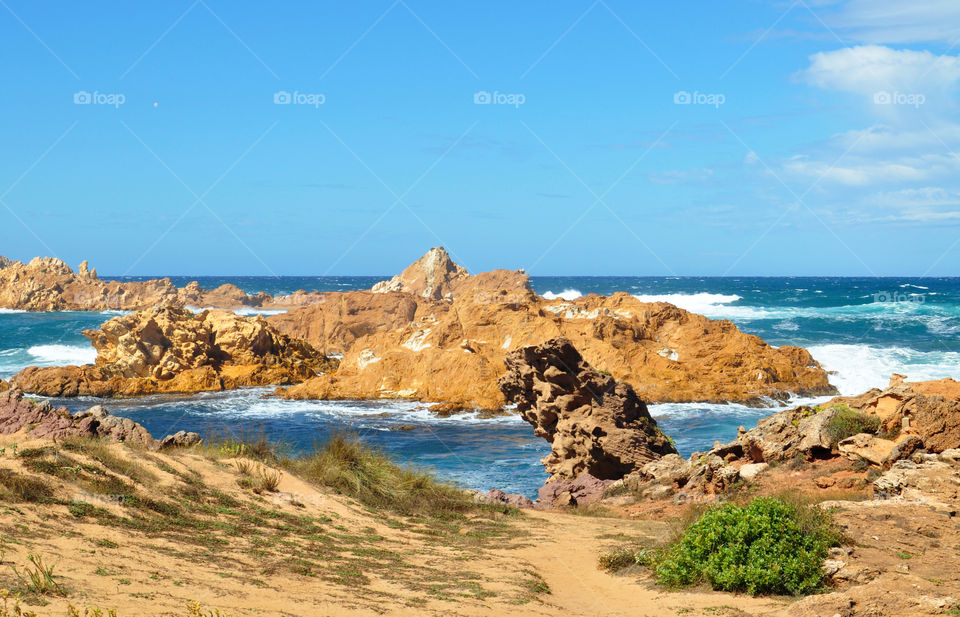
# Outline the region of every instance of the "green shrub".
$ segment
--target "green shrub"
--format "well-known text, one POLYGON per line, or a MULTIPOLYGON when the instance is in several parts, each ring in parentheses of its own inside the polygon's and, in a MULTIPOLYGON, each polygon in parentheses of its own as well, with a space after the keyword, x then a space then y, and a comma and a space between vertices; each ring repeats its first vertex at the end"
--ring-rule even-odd
POLYGON ((686 530, 677 542, 669 548, 656 566, 657 582, 672 587, 681 587, 707 582, 716 590, 798 595, 813 592, 821 585, 823 577, 821 568, 829 547, 839 543, 840 538, 829 515, 812 507, 792 504, 776 498, 763 497, 755 499, 745 506, 728 503, 709 510, 686 530))
POLYGON ((881 423, 879 417, 863 414, 844 405, 837 406, 838 411, 826 424, 824 428, 830 439, 831 447, 835 448, 840 441, 857 434, 863 433, 876 434, 880 428, 881 423))

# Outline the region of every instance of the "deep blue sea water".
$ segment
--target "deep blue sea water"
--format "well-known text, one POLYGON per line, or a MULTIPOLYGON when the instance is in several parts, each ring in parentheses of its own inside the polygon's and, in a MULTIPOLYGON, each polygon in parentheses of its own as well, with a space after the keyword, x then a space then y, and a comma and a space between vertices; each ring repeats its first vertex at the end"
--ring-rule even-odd
MULTIPOLYGON (((625 292, 649 301, 662 300, 710 317, 727 319, 774 345, 802 345, 829 370, 835 371, 830 380, 846 395, 885 385, 891 372, 905 373, 910 380, 960 376, 960 278, 842 278, 808 277, 751 278, 649 277, 533 277, 532 284, 537 293, 571 298, 581 294, 625 292)), ((538 460, 548 452, 547 443, 533 436, 531 428, 516 417, 482 420, 470 415, 438 420, 413 402, 373 402, 282 401, 261 398, 265 389, 249 389, 238 392, 106 401, 107 408, 144 424, 155 436, 178 430, 263 432, 294 450, 306 449, 332 432, 351 431, 403 461, 431 468, 444 477, 476 489, 496 488, 533 495, 546 477, 538 460)), ((8 377, 25 366, 91 362, 96 355, 80 331, 95 327, 116 313, 29 313, 0 311, 0 377, 8 377)), ((666 404, 650 408, 664 430, 675 438, 682 455, 734 438, 738 425, 751 426, 771 411, 736 405, 666 404)), ((170 277, 178 287, 197 279, 205 289, 230 282, 250 293, 263 291, 276 295, 298 290, 337 291, 368 288, 384 277, 170 277)), ((100 400, 63 401, 73 410, 86 408, 100 400)))

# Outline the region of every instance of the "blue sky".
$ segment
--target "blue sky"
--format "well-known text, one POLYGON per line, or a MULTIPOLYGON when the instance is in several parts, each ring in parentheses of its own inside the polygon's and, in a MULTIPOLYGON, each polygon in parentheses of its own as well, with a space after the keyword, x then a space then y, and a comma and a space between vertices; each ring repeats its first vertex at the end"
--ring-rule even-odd
POLYGON ((158 3, 0 1, 0 125, 4 142, 0 154, 0 253, 20 260, 51 253, 74 265, 84 258, 106 274, 391 274, 439 243, 471 271, 522 267, 538 275, 956 275, 960 252, 960 129, 956 105, 960 66, 960 3, 950 0, 907 3, 891 0, 647 3, 612 0, 573 2, 428 2, 423 0, 265 3, 187 0, 158 3))

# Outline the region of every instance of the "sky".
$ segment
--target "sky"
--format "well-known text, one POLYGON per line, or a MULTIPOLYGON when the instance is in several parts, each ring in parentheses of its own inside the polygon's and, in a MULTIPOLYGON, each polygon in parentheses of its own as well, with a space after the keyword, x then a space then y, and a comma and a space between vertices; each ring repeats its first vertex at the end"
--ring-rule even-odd
POLYGON ((960 259, 960 126, 956 97, 960 80, 960 4, 954 0, 826 0, 641 3, 626 0, 444 2, 420 0, 255 3, 236 0, 173 0, 161 3, 0 0, 0 254, 19 260, 50 254, 74 266, 84 259, 107 275, 383 275, 395 273, 437 244, 471 271, 520 267, 535 275, 713 275, 956 276, 960 259))

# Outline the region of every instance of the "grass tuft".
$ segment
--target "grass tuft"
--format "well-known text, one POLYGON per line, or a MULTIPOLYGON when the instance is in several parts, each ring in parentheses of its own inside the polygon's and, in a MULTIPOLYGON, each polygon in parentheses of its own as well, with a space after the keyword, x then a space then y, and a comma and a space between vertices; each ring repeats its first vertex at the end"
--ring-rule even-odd
POLYGON ((405 515, 439 515, 463 512, 477 506, 467 493, 451 485, 437 481, 429 473, 397 465, 381 451, 364 444, 355 439, 337 435, 316 449, 315 453, 299 459, 285 461, 286 466, 298 476, 318 484, 330 487, 374 509, 387 509, 405 515))
POLYGON ((44 503, 53 499, 54 489, 50 484, 42 479, 15 473, 8 470, 0 470, 0 501, 7 501, 37 503, 44 503))

